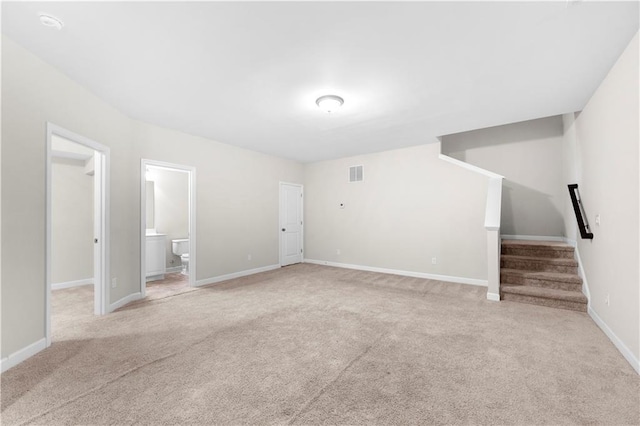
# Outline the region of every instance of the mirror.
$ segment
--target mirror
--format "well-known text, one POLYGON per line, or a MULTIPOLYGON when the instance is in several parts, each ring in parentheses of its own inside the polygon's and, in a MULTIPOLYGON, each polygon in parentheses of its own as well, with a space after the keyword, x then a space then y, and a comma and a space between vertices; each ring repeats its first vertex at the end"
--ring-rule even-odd
POLYGON ((154 197, 154 181, 146 181, 146 229, 152 229, 155 227, 154 218, 154 206, 155 202, 154 197))

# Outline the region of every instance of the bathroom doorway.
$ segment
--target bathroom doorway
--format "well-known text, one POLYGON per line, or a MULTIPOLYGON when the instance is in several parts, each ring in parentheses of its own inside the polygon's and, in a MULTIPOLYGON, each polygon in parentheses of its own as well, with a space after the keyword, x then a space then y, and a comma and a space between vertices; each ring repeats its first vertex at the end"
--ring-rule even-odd
POLYGON ((45 330, 47 347, 51 344, 54 327, 58 337, 64 330, 64 325, 84 315, 102 315, 107 312, 108 294, 106 283, 108 279, 108 267, 109 227, 108 214, 109 194, 108 187, 109 165, 109 148, 96 142, 51 123, 47 123, 46 144, 46 175, 45 266, 45 330))
POLYGON ((171 163, 141 159, 141 257, 141 265, 140 292, 143 299, 158 299, 194 290, 196 286, 195 177, 195 168, 171 163))

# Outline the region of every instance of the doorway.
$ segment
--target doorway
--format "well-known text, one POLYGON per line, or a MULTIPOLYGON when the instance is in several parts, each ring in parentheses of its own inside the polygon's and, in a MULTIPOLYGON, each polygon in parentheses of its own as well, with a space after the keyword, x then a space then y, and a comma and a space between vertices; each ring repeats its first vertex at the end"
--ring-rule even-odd
POLYGON ((196 223, 195 168, 188 166, 146 159, 142 159, 140 187, 141 201, 141 212, 140 257, 141 261, 140 292, 142 298, 158 299, 193 290, 196 286, 196 223))
POLYGON ((285 266, 302 262, 303 256, 303 186, 299 184, 295 184, 280 182, 279 200, 280 204, 279 213, 280 235, 279 241, 280 261, 280 266, 285 266))
MULTIPOLYGON (((52 292, 54 288, 68 288, 86 285, 93 285, 93 315, 103 315, 107 312, 108 294, 107 282, 108 278, 109 219, 108 215, 109 197, 109 148, 103 145, 51 123, 47 123, 46 132, 46 192, 45 197, 46 209, 45 232, 45 322, 46 345, 50 346, 52 339, 52 292), (84 193, 83 207, 68 205, 69 212, 83 208, 90 217, 78 216, 85 224, 74 224, 74 235, 69 235, 62 245, 56 240, 55 250, 58 257, 54 257, 54 229, 53 204, 54 162, 62 168, 56 171, 56 181, 60 176, 59 171, 67 178, 80 175, 92 176, 91 181, 80 183, 74 192, 64 188, 69 196, 77 197, 84 193), (88 251, 93 254, 83 261, 72 255, 81 251, 88 251), (63 253, 67 260, 61 259, 63 253)), ((66 200, 55 198, 56 205, 64 206, 66 200)), ((62 192, 63 188, 57 185, 57 189, 62 192)))

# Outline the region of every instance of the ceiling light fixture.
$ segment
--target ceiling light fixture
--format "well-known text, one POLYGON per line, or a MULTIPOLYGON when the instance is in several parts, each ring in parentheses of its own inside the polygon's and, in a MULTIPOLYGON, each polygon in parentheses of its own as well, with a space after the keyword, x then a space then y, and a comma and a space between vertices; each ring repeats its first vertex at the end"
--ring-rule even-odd
POLYGON ((343 105, 344 101, 341 97, 334 95, 325 95, 320 97, 316 101, 317 106, 328 113, 335 111, 338 108, 343 105))
POLYGON ((40 20, 42 24, 48 27, 54 28, 58 30, 61 30, 63 26, 64 25, 62 21, 50 15, 44 14, 40 14, 40 20))

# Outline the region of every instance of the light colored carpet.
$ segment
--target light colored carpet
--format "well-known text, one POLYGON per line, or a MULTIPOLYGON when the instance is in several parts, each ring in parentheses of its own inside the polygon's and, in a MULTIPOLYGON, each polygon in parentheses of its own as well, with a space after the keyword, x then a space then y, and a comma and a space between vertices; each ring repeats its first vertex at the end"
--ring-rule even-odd
POLYGON ((303 264, 222 283, 211 287, 133 306, 105 317, 79 316, 74 327, 60 328, 55 321, 53 346, 2 375, 2 424, 358 424, 640 424, 640 378, 585 313, 507 302, 486 302, 485 288, 303 264))
POLYGON ((146 282, 145 297, 146 301, 164 298, 195 290, 195 288, 189 286, 189 277, 178 272, 165 274, 165 279, 146 282))

